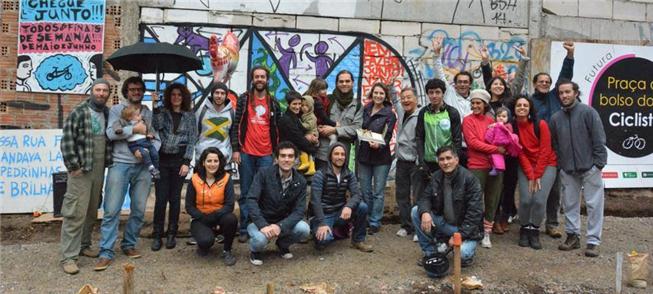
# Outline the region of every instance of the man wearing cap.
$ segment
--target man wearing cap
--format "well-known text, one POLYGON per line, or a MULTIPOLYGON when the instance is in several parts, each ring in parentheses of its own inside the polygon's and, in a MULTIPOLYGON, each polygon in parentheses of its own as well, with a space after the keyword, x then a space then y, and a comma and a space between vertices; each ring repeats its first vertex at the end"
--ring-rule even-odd
POLYGON ((90 257, 97 257, 99 253, 91 248, 91 235, 97 216, 97 212, 101 197, 105 167, 111 164, 111 143, 105 135, 109 113, 106 103, 110 93, 110 85, 105 79, 96 79, 91 86, 91 95, 72 110, 64 124, 61 148, 64 163, 68 171, 67 189, 63 202, 61 212, 64 218, 61 228, 61 242, 62 266, 65 273, 74 274, 80 272, 76 262, 79 255, 90 257))
POLYGON ((491 154, 506 154, 505 147, 490 144, 485 141, 485 134, 489 126, 494 123, 493 116, 487 113, 491 111, 489 103, 490 99, 490 95, 486 90, 480 89, 472 90, 470 96, 472 113, 463 119, 463 135, 468 147, 468 158, 467 169, 479 179, 482 190, 484 194, 484 237, 480 245, 485 248, 491 248, 490 235, 493 225, 496 211, 502 190, 503 178, 503 174, 501 171, 496 175, 490 175, 491 164, 490 157, 491 154))
POLYGON ((459 158, 455 149, 449 145, 437 149, 438 162, 440 169, 434 172, 431 181, 427 185, 417 204, 412 210, 412 220, 424 257, 420 263, 438 254, 445 254, 453 244, 453 233, 460 232, 462 239, 461 252, 462 266, 468 266, 472 264, 477 243, 481 238, 482 220, 483 216, 482 191, 478 180, 470 171, 459 165, 459 158))

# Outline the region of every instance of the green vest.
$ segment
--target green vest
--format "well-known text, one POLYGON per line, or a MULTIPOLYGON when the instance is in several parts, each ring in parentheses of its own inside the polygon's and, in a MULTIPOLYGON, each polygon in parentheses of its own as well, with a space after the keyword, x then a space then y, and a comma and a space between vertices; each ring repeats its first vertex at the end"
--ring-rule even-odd
POLYGON ((451 133, 451 123, 448 111, 444 110, 436 113, 431 112, 427 110, 424 114, 425 146, 424 147, 424 160, 427 162, 437 162, 436 152, 440 147, 453 145, 451 133))

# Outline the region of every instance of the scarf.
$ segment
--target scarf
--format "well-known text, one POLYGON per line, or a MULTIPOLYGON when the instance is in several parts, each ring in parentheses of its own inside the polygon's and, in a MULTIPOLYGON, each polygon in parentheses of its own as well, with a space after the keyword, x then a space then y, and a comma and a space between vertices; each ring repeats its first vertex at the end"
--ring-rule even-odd
POLYGON ((340 92, 340 90, 336 88, 333 93, 332 95, 335 99, 335 102, 337 102, 337 105, 340 111, 344 110, 353 100, 353 91, 347 92, 349 93, 344 93, 340 92))

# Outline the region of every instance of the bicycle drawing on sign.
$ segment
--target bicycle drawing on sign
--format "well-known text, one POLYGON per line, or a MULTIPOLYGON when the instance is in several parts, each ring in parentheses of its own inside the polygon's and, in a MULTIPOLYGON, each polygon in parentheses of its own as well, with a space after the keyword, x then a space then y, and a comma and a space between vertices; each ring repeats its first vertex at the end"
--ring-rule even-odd
POLYGON ((625 150, 629 150, 633 148, 633 147, 639 150, 643 150, 645 148, 646 144, 646 140, 643 138, 639 138, 637 134, 635 134, 627 138, 622 142, 622 146, 625 150))

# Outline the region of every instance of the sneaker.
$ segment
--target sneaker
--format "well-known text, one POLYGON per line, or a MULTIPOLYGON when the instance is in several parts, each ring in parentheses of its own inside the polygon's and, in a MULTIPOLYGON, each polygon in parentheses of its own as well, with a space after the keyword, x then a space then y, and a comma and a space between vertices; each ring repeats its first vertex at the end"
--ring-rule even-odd
POLYGON ((556 227, 547 227, 545 231, 545 233, 551 237, 552 238, 557 239, 562 237, 562 232, 556 227))
POLYGON ((66 260, 62 265, 63 270, 66 274, 73 275, 78 273, 79 271, 79 269, 75 260, 66 260))
POLYGON ((495 234, 499 234, 500 235, 504 234, 504 232, 503 227, 498 223, 500 222, 495 222, 493 226, 493 230, 491 231, 495 234))
POLYGON ((472 265, 473 265, 474 261, 474 259, 473 258, 469 258, 467 259, 461 259, 461 267, 468 267, 472 265))
POLYGON ((151 250, 154 251, 158 251, 160 250, 162 246, 162 242, 161 238, 155 237, 157 238, 154 238, 152 243, 151 246, 151 250))
POLYGON ((123 252, 125 255, 133 259, 136 259, 142 257, 142 255, 134 248, 130 248, 128 249, 124 249, 123 252))
POLYGON ((250 255, 250 260, 251 264, 256 265, 254 266, 259 266, 263 264, 263 262, 260 256, 260 253, 255 252, 251 252, 250 255))
POLYGON ((94 267, 94 271, 102 271, 107 269, 112 262, 112 260, 107 258, 100 257, 94 267))
POLYGON ((93 258, 97 258, 99 255, 99 250, 90 248, 91 247, 86 247, 81 250, 79 255, 93 258))
POLYGON ((436 251, 440 254, 444 254, 448 253, 449 249, 450 249, 448 245, 446 243, 442 242, 438 242, 437 244, 436 242, 436 251))
POLYGON ((598 257, 599 255, 598 245, 594 244, 587 244, 587 246, 585 252, 585 256, 588 257, 598 257))
POLYGON ((236 264, 236 258, 232 253, 231 251, 223 251, 222 255, 224 264, 227 266, 232 266, 236 264))
POLYGON ((408 236, 408 232, 404 228, 400 228, 402 229, 399 229, 396 233, 397 236, 402 237, 404 238, 408 236))
POLYGON ((419 235, 415 234, 413 236, 413 242, 418 242, 419 240, 418 236, 419 235))
POLYGON ((285 248, 283 248, 279 247, 281 258, 288 260, 293 258, 295 256, 291 253, 290 253, 289 249, 285 248))
POLYGON ((488 233, 484 233, 484 236, 481 242, 481 246, 484 248, 491 248, 492 246, 492 244, 490 238, 490 234, 488 233))
POLYGON ((519 238, 518 245, 521 247, 529 247, 529 231, 527 227, 521 227, 520 230, 519 234, 519 238))
POLYGON ((223 235, 221 233, 219 236, 218 234, 215 238, 215 242, 220 243, 218 244, 223 244, 225 239, 223 235))
POLYGON ((510 225, 511 224, 514 222, 513 216, 509 216, 507 221, 510 225))
POLYGON ((578 235, 574 234, 567 234, 567 238, 563 244, 559 245, 558 249, 562 251, 569 251, 571 250, 580 248, 580 239, 578 235))
POLYGON ((372 235, 376 234, 380 232, 380 227, 378 227, 370 226, 368 229, 368 235, 372 235))
POLYGON ((244 234, 239 235, 238 240, 239 243, 246 243, 249 239, 249 237, 246 233, 244 234))
POLYGON ((354 248, 362 252, 373 252, 373 246, 368 244, 363 241, 359 242, 352 242, 351 245, 354 248))
POLYGON ((197 245, 197 244, 196 240, 192 237, 190 237, 186 242, 187 245, 197 245))

